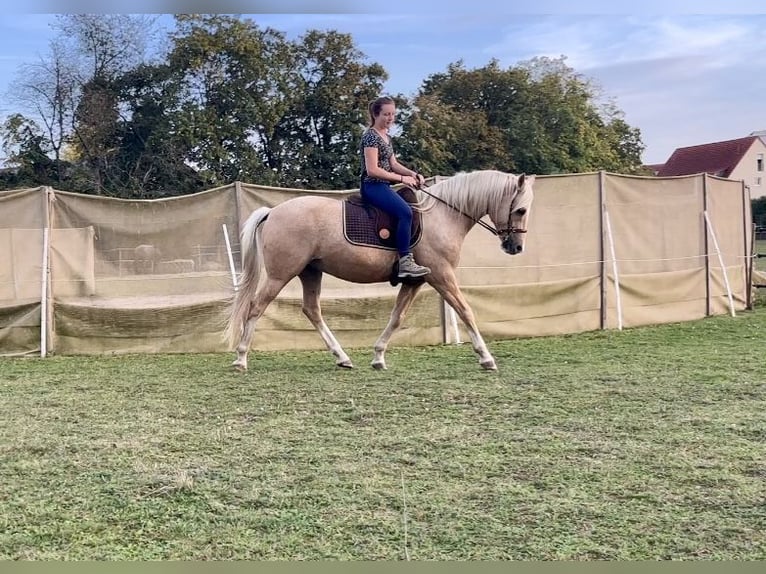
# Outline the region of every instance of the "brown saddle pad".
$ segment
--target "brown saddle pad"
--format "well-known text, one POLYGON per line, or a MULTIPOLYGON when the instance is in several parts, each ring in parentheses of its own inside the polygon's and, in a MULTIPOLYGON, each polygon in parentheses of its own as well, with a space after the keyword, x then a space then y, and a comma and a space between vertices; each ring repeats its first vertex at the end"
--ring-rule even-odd
MULTIPOLYGON (((355 193, 343 201, 344 223, 344 234, 347 240, 352 244, 376 247, 385 249, 396 250, 395 233, 397 223, 395 218, 364 201, 359 193, 355 193)), ((410 248, 414 247, 420 240, 422 233, 421 212, 413 210, 413 218, 410 239, 410 248)), ((396 192, 410 204, 417 203, 417 197, 414 191, 408 187, 402 187, 396 192)))

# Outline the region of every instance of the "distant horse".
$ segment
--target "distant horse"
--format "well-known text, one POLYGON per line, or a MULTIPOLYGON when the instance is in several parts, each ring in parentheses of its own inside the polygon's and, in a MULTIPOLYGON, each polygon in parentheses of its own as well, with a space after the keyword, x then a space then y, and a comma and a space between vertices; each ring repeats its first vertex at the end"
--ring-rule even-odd
MULTIPOLYGON (((243 272, 231 306, 224 335, 237 354, 233 367, 241 371, 247 370, 247 357, 257 321, 288 282, 298 275, 303 287, 303 312, 316 329, 339 366, 351 368, 353 364, 323 319, 319 302, 322 274, 327 273, 349 282, 366 283, 392 281, 392 269, 398 260, 397 250, 362 246, 350 242, 344 227, 344 201, 327 197, 301 196, 286 201, 272 208, 262 207, 252 212, 241 230, 243 272), (261 282, 261 267, 265 267, 266 279, 261 282)), ((458 174, 420 190, 421 196, 412 207, 422 222, 421 235, 412 250, 417 262, 430 268, 432 272, 422 278, 403 280, 389 322, 375 343, 372 368, 386 369, 385 354, 389 341, 423 283, 429 283, 459 315, 467 328, 481 367, 496 371, 496 363, 477 328, 473 312, 459 288, 455 273, 465 236, 477 222, 499 237, 501 250, 511 255, 520 253, 523 249, 529 211, 533 200, 534 175, 516 175, 493 170, 482 170, 458 174), (494 228, 479 220, 486 215, 490 217, 494 228)))

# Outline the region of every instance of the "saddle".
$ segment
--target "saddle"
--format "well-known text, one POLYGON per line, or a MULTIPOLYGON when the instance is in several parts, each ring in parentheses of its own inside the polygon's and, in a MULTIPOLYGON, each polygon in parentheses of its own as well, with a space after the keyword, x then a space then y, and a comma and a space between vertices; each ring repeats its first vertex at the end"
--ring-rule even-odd
MULTIPOLYGON (((342 203, 344 216, 343 229, 346 240, 353 244, 373 247, 396 251, 395 232, 397 222, 395 218, 364 201, 360 193, 354 193, 346 198, 342 203)), ((414 210, 410 238, 410 248, 414 247, 421 239, 422 231, 421 212, 414 210)), ((396 192, 411 205, 417 203, 417 197, 414 191, 408 187, 402 187, 396 192)))

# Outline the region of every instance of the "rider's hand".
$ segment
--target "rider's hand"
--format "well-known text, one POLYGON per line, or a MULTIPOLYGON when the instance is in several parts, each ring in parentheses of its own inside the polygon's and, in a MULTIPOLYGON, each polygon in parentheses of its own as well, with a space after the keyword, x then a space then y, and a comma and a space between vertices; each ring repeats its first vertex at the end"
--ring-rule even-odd
POLYGON ((411 176, 403 176, 402 178, 402 182, 403 184, 412 188, 416 188, 420 186, 419 182, 418 181, 415 177, 411 176))

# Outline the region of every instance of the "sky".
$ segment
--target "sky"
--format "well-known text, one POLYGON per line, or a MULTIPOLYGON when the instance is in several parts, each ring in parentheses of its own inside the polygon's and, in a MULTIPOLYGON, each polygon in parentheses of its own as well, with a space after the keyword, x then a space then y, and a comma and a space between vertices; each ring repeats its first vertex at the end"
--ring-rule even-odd
MULTIPOLYGON (((676 148, 738 138, 766 128, 766 12, 766 3, 730 0, 726 3, 698 0, 693 5, 695 14, 683 13, 682 2, 642 0, 642 14, 623 13, 610 2, 582 0, 576 3, 541 0, 511 4, 488 0, 458 1, 446 0, 390 0, 374 4, 344 0, 289 0, 253 2, 179 2, 134 0, 125 6, 131 11, 206 12, 245 13, 262 27, 270 26, 296 39, 310 29, 333 30, 351 34, 358 49, 372 62, 381 63, 390 76, 384 91, 413 96, 427 76, 445 71, 449 64, 462 60, 468 69, 482 67, 495 58, 505 68, 536 56, 565 57, 567 65, 599 86, 605 97, 613 101, 629 125, 639 129, 646 148, 642 159, 646 164, 664 163, 676 148), (255 5, 259 13, 249 14, 255 5), (724 14, 718 5, 726 4, 724 14)), ((55 19, 54 9, 70 12, 96 12, 90 1, 56 2, 29 0, 23 13, 6 12, 0 22, 0 120, 15 109, 4 97, 22 65, 36 62, 48 53, 49 42, 57 33, 49 26, 55 19)))

